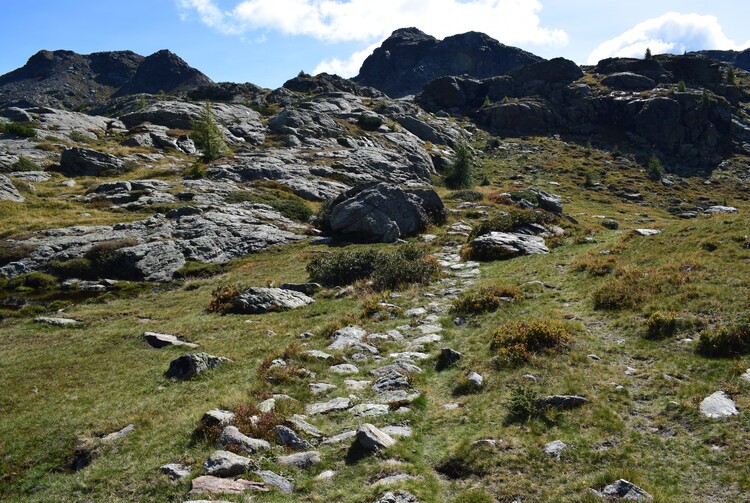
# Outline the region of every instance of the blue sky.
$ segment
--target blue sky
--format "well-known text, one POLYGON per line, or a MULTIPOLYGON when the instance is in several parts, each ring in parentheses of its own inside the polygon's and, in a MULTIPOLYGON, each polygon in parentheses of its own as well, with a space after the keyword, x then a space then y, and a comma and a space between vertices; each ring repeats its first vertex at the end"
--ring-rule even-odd
POLYGON ((0 7, 4 21, 0 37, 0 75, 23 65, 32 54, 42 49, 67 49, 82 53, 129 49, 145 56, 166 47, 216 81, 250 82, 274 89, 303 69, 308 72, 327 71, 350 76, 356 73, 362 60, 394 29, 413 25, 439 38, 471 30, 482 31, 507 44, 514 45, 544 57, 564 56, 583 65, 611 55, 638 55, 648 46, 655 53, 711 48, 736 49, 750 47, 750 3, 746 0, 717 0, 713 2, 686 0, 617 1, 587 0, 127 0, 2 0, 0 7))

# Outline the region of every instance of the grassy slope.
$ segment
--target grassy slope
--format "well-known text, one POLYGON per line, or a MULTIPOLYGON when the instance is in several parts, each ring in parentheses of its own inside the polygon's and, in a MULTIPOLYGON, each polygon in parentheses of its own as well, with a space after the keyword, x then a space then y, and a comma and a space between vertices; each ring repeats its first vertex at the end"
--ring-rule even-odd
MULTIPOLYGON (((743 466, 750 453, 750 399, 737 374, 750 366, 749 357, 711 360, 696 355, 678 339, 696 335, 689 331, 659 342, 641 339, 647 313, 666 309, 692 315, 712 325, 748 308, 750 277, 746 265, 750 252, 743 247, 750 211, 743 188, 730 180, 706 186, 698 178, 673 189, 647 180, 642 171, 603 152, 567 145, 552 139, 518 140, 529 153, 489 156, 483 168, 493 185, 481 189, 487 193, 535 185, 565 195, 565 210, 593 233, 596 243, 581 244, 574 236, 548 255, 483 264, 480 284, 497 282, 519 286, 537 279, 555 288, 524 288, 527 299, 455 327, 445 316, 445 344, 466 353, 459 368, 417 376, 416 384, 428 399, 406 416, 392 416, 390 422, 410 422, 416 434, 387 452, 350 465, 342 462, 349 444, 323 449, 324 464, 308 471, 283 470, 299 485, 295 501, 372 501, 382 490, 366 486, 378 476, 401 470, 424 478, 403 485, 425 501, 483 501, 482 493, 506 502, 519 497, 525 501, 576 500, 588 498, 585 489, 622 477, 642 486, 661 501, 735 500, 750 489, 750 476, 743 466), (614 250, 617 263, 674 274, 674 265, 691 264, 686 283, 650 296, 636 309, 605 311, 593 309, 592 293, 613 278, 576 271, 575 264, 606 249, 614 250), (504 321, 530 318, 569 319, 580 328, 574 348, 560 355, 539 355, 520 368, 496 368, 489 347, 492 331, 504 321), (523 384, 540 393, 578 393, 589 397, 591 404, 577 410, 525 423, 506 423, 507 405, 513 388, 523 384), (702 196, 739 207, 740 214, 682 221, 664 211, 670 195, 693 201, 702 196), (696 412, 701 399, 720 388, 733 395, 741 414, 728 420, 706 420, 696 412), (632 186, 644 195, 644 204, 623 201, 608 191, 582 188, 586 170, 605 185, 632 186), (451 480, 438 475, 433 469, 451 456, 487 473, 483 476, 451 480), (481 372, 489 383, 480 394, 455 396, 456 381, 469 369, 481 372), (484 437, 499 440, 501 448, 472 461, 465 444, 484 437), (543 444, 559 438, 571 446, 557 463, 542 453, 543 444), (312 482, 313 477, 327 467, 339 471, 332 483, 312 482), (629 236, 629 228, 656 227, 663 233, 652 237, 629 236), (620 221, 620 230, 605 230, 594 215, 610 216, 620 221), (408 463, 396 471, 385 462, 393 457, 408 463), (445 410, 441 404, 457 401, 464 405, 458 410, 445 410), (713 252, 700 246, 709 241, 719 246, 713 252), (531 373, 539 379, 536 385, 521 376, 531 373), (626 367, 637 369, 634 375, 625 375, 626 367)), ((257 381, 256 368, 267 355, 278 354, 304 331, 316 333, 310 346, 322 349, 327 342, 319 335, 325 325, 361 310, 363 299, 320 297, 313 305, 294 312, 252 316, 220 316, 204 312, 215 286, 232 282, 256 285, 305 280, 304 265, 314 247, 303 243, 249 257, 222 275, 103 304, 84 304, 69 308, 65 314, 85 322, 81 328, 52 328, 35 324, 27 317, 0 320, 0 455, 3 499, 25 501, 182 501, 190 483, 169 483, 156 469, 162 464, 179 460, 199 467, 213 447, 190 439, 199 418, 207 409, 259 402, 265 389, 310 400, 304 383, 270 387, 257 381), (175 333, 200 343, 207 352, 231 358, 234 362, 190 382, 170 383, 162 374, 181 350, 150 350, 138 339, 144 330, 175 333), (109 432, 134 422, 137 432, 108 448, 88 468, 74 474, 60 471, 78 436, 109 432)), ((327 433, 357 422, 344 414, 314 421, 327 433)), ((395 301, 405 309, 426 303, 415 288, 395 301)), ((384 324, 366 323, 379 330, 407 322, 402 318, 384 324)), ((259 501, 290 501, 274 493, 255 497, 259 501)), ((307 366, 321 374, 326 368, 311 362, 307 366)), ((278 470, 269 458, 261 463, 278 470)))

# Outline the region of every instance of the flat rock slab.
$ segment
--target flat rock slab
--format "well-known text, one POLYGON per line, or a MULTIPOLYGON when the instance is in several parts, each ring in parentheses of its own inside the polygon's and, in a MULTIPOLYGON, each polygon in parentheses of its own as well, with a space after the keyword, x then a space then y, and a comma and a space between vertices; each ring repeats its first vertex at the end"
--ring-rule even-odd
POLYGON ((359 370, 355 365, 351 364, 341 364, 335 365, 330 367, 329 370, 334 373, 343 375, 359 373, 359 370))
POLYGON ((219 450, 212 453, 203 465, 205 472, 209 475, 221 477, 229 477, 242 475, 255 465, 254 460, 243 456, 238 455, 228 451, 219 450))
POLYGON ((144 341, 148 343, 151 346, 158 349, 168 346, 182 346, 190 348, 196 348, 200 345, 193 343, 181 340, 175 335, 152 332, 145 332, 143 336, 144 341))
POLYGON ((739 414, 734 402, 722 391, 717 391, 703 400, 700 406, 700 412, 705 416, 711 418, 724 418, 739 414))
POLYGON ((305 469, 318 463, 322 460, 318 451, 309 451, 278 457, 276 462, 285 465, 293 466, 300 469, 305 469))
POLYGON ((472 241, 471 246, 476 259, 487 260, 491 260, 508 259, 520 256, 532 254, 544 254, 549 253, 549 249, 546 247, 544 239, 538 236, 499 232, 490 232, 490 233, 480 236, 472 241))
POLYGON ((250 287, 241 293, 233 302, 233 312, 243 314, 262 314, 267 312, 288 310, 300 308, 313 303, 314 299, 298 291, 276 288, 270 288, 250 287))
POLYGON ((267 485, 275 488, 281 492, 288 494, 294 492, 294 485, 287 479, 269 470, 260 470, 255 472, 267 485))
POLYGON ((208 354, 204 352, 192 353, 180 357, 170 362, 169 368, 165 374, 167 378, 172 378, 185 380, 190 379, 207 370, 215 368, 230 360, 224 357, 219 357, 208 354))
POLYGON ((273 428, 274 433, 281 444, 286 446, 295 451, 300 451, 312 448, 311 444, 297 435, 291 428, 282 425, 278 425, 273 428))
POLYGON ((134 431, 136 430, 133 424, 129 424, 120 430, 107 434, 100 438, 101 442, 107 443, 116 441, 134 431))
POLYGON ((336 386, 332 384, 326 383, 310 383, 308 386, 313 394, 318 394, 326 392, 336 388, 336 386))
POLYGON ((385 493, 380 497, 372 503, 421 503, 414 495, 407 491, 402 490, 398 490, 393 492, 389 491, 385 493))
POLYGON ((191 468, 188 466, 176 463, 170 463, 160 467, 160 471, 166 475, 172 480, 178 480, 186 477, 191 474, 191 468))
POLYGON ((34 321, 38 323, 42 323, 57 326, 70 326, 80 323, 76 320, 67 318, 47 317, 43 317, 39 316, 41 317, 36 317, 34 321))
POLYGON ((327 402, 322 402, 310 404, 306 406, 306 413, 311 415, 331 413, 330 412, 345 410, 351 407, 351 401, 347 398, 336 398, 327 402))
POLYGON ((361 447, 370 451, 384 449, 393 446, 396 442, 392 437, 373 425, 368 423, 364 423, 356 430, 356 440, 361 447))
POLYGON ((362 417, 375 417, 387 414, 390 409, 388 405, 382 404, 375 404, 366 403, 362 404, 359 404, 349 409, 349 412, 357 416, 362 417))
POLYGON ((377 376, 382 376, 394 372, 406 374, 421 373, 422 369, 408 361, 404 360, 398 360, 391 364, 370 370, 370 374, 377 376))
POLYGON ((661 232, 660 230, 652 229, 635 229, 634 232, 639 235, 642 236, 652 236, 660 234, 661 232))
POLYGON ((216 477, 214 476, 200 476, 192 481, 192 488, 189 495, 204 494, 241 494, 247 492, 265 492, 269 490, 266 485, 261 483, 240 479, 235 480, 216 477))
POLYGON ((234 421, 235 415, 233 412, 219 409, 213 409, 206 412, 201 419, 201 424, 206 427, 212 427, 229 425, 234 421))

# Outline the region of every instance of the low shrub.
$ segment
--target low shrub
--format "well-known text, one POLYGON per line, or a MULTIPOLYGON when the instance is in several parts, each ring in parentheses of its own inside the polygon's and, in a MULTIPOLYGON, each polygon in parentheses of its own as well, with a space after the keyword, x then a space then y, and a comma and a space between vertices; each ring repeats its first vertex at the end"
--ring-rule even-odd
POLYGON ((41 272, 34 272, 10 278, 7 283, 6 288, 13 289, 30 289, 36 291, 52 290, 59 286, 59 280, 53 275, 41 272))
POLYGON ((678 319, 676 313, 669 311, 656 311, 649 316, 647 323, 647 329, 644 337, 647 339, 662 339, 672 337, 676 332, 678 328, 678 319))
POLYGON ((468 189, 463 190, 457 190, 450 193, 447 197, 447 199, 469 202, 481 201, 485 196, 479 191, 468 189))
POLYGON ((80 257, 63 261, 51 261, 48 266, 55 274, 62 278, 74 278, 88 280, 93 280, 98 279, 99 273, 93 262, 89 259, 84 257, 80 257))
POLYGON ((234 284, 218 286, 212 293, 212 299, 207 309, 208 312, 225 314, 230 311, 234 306, 234 300, 238 297, 241 292, 240 286, 234 284))
POLYGON ((383 124, 383 120, 380 116, 368 114, 362 114, 358 116, 357 125, 362 129, 366 131, 375 131, 379 129, 383 124))
POLYGON ((696 351, 703 356, 712 357, 727 357, 739 355, 744 355, 750 353, 750 314, 747 313, 742 315, 734 322, 727 326, 722 326, 710 331, 706 331, 702 332, 698 340, 696 351))
POLYGON ((12 243, 13 242, 2 241, 4 242, 0 242, 0 266, 6 265, 9 263, 18 261, 29 256, 34 249, 32 246, 28 245, 12 243))
POLYGON ((578 258, 573 265, 574 270, 581 272, 585 271, 594 276, 604 276, 611 273, 615 268, 617 264, 617 258, 613 256, 596 256, 586 255, 586 256, 578 258))
POLYGON ((240 203, 245 202, 265 204, 270 206, 284 217, 301 222, 309 222, 313 214, 312 209, 299 197, 284 190, 276 188, 261 188, 260 190, 248 191, 236 191, 229 194, 225 198, 228 203, 240 203))
POLYGON ((524 297, 516 286, 498 285, 486 286, 474 291, 466 292, 453 302, 452 310, 458 314, 479 314, 496 310, 502 305, 506 303, 520 300, 524 297))
POLYGON ((371 279, 375 290, 379 291, 400 289, 409 284, 428 284, 439 276, 440 268, 435 257, 428 256, 425 248, 418 245, 407 243, 392 251, 359 250, 355 251, 345 251, 316 256, 307 264, 307 270, 311 280, 328 287, 347 285, 363 279, 371 279))
POLYGON ((226 270, 226 266, 223 264, 215 264, 192 260, 188 260, 182 268, 175 272, 174 277, 177 279, 200 278, 205 278, 214 276, 220 274, 226 270))
POLYGON ((539 397, 538 393, 531 388, 526 386, 516 386, 511 391, 511 396, 508 402, 508 412, 506 418, 506 423, 525 422, 539 415, 540 411, 538 404, 539 397))
POLYGON ((650 296, 662 293, 672 293, 689 280, 690 267, 686 265, 643 271, 634 267, 621 267, 615 271, 615 277, 604 284, 593 293, 594 309, 606 309, 610 310, 639 308, 650 296))
POLYGON ((572 344, 573 338, 568 328, 564 323, 553 321, 518 321, 508 322, 499 327, 493 334, 491 347, 496 352, 500 362, 509 365, 517 365, 528 361, 533 354, 548 350, 560 351, 572 344))
POLYGON ((13 164, 13 171, 38 171, 43 170, 37 163, 25 156, 21 156, 17 162, 13 164))
POLYGON ((612 219, 603 219, 600 224, 604 227, 611 230, 616 230, 619 228, 619 224, 616 220, 612 219))
POLYGON ((206 165, 200 162, 196 161, 186 168, 183 172, 183 176, 188 179, 196 180, 205 178, 207 174, 207 169, 206 165))
POLYGON ((27 138, 34 138, 38 135, 35 129, 34 130, 32 123, 26 122, 12 122, 4 124, 0 124, 0 133, 27 138))

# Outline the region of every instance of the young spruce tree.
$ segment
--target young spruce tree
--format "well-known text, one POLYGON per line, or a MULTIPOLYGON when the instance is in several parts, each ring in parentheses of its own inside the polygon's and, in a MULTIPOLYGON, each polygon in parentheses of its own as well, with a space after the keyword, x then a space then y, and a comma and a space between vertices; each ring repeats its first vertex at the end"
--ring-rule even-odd
POLYGON ((203 152, 202 159, 205 162, 210 162, 219 158, 228 153, 228 149, 222 133, 215 121, 210 103, 206 102, 200 116, 192 122, 192 132, 190 136, 196 146, 203 152))
POLYGON ((474 186, 473 174, 474 170, 474 162, 473 155, 469 146, 465 143, 461 142, 454 147, 454 156, 451 164, 446 173, 444 180, 447 187, 451 189, 468 189, 474 186))

